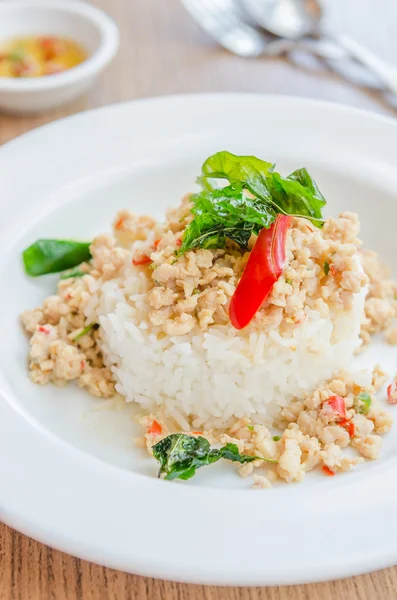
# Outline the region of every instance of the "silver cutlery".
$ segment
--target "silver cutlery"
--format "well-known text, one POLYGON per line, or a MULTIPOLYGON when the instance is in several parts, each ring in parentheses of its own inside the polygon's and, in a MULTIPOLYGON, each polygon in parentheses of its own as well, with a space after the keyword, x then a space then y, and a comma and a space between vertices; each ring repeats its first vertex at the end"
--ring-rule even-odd
POLYGON ((301 50, 315 54, 323 58, 334 60, 346 57, 346 52, 339 46, 323 39, 301 38, 299 40, 289 39, 274 36, 253 26, 245 20, 243 12, 234 0, 182 0, 182 4, 195 20, 200 24, 202 28, 224 47, 233 53, 245 57, 256 57, 261 55, 274 56, 297 50, 301 50))
POLYGON ((361 64, 371 70, 388 90, 397 95, 397 67, 383 60, 354 40, 346 36, 324 30, 322 26, 323 10, 318 0, 241 0, 242 5, 247 12, 263 29, 283 38, 298 43, 300 39, 305 39, 309 36, 316 40, 323 41, 328 40, 346 51, 349 57, 354 59, 361 64))

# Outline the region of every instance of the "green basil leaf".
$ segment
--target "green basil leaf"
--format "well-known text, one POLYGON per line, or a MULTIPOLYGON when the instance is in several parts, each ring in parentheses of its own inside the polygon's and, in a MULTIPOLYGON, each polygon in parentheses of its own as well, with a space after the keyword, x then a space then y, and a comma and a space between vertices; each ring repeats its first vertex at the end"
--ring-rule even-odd
POLYGON ((194 220, 187 226, 179 254, 193 248, 224 248, 227 237, 237 243, 241 248, 246 249, 252 233, 257 233, 264 227, 268 228, 275 219, 275 214, 271 207, 256 198, 251 198, 244 194, 241 186, 226 186, 225 188, 199 193, 192 196, 194 220))
POLYGON ((325 198, 320 191, 315 181, 304 167, 295 171, 287 177, 289 179, 294 180, 298 182, 312 193, 314 197, 323 203, 322 206, 326 204, 325 198))
POLYGON ((243 455, 239 453, 237 445, 232 443, 228 443, 218 451, 220 455, 220 457, 228 460, 234 462, 238 462, 241 464, 252 462, 257 459, 257 457, 248 455, 243 455))
POLYGON ((215 462, 211 454, 210 456, 210 444, 203 436, 195 437, 184 434, 171 434, 153 446, 153 455, 160 463, 159 477, 165 473, 165 479, 172 480, 178 478, 187 480, 195 475, 196 469, 208 464, 211 456, 212 462, 215 462))
POLYGON ((262 160, 254 156, 238 156, 226 151, 221 151, 209 157, 203 164, 201 181, 211 178, 228 180, 230 184, 243 184, 256 196, 265 200, 270 200, 270 194, 267 183, 267 174, 272 171, 274 166, 270 163, 262 160))
POLYGON ((237 226, 233 228, 227 228, 223 230, 225 236, 236 243, 244 250, 248 248, 248 243, 251 236, 254 231, 254 228, 251 224, 243 222, 240 226, 237 226))
POLYGON ((219 225, 215 225, 212 219, 208 219, 205 217, 198 216, 186 227, 181 245, 178 254, 182 254, 188 250, 196 248, 224 248, 226 239, 223 233, 223 228, 219 225))
POLYGON ((90 246, 90 242, 81 242, 65 240, 47 239, 40 239, 23 251, 23 260, 26 273, 31 276, 37 276, 64 271, 91 259, 90 246))
POLYGON ((221 223, 227 226, 236 226, 239 221, 259 226, 259 228, 269 228, 275 218, 275 214, 271 207, 260 200, 249 197, 245 194, 241 185, 236 187, 231 185, 209 192, 202 192, 192 196, 192 200, 194 204, 193 214, 210 214, 217 223, 221 223))
POLYGON ((296 171, 286 178, 275 172, 272 164, 261 160, 253 156, 238 156, 224 151, 213 155, 206 160, 202 168, 201 182, 211 179, 227 179, 231 185, 240 185, 248 190, 256 197, 267 203, 277 212, 294 216, 309 218, 316 226, 321 227, 323 223, 321 208, 325 205, 325 200, 314 181, 305 168, 296 171))
POLYGON ((272 173, 268 180, 272 196, 272 204, 281 212, 289 215, 309 218, 316 227, 322 227, 323 221, 321 209, 325 204, 325 200, 316 196, 311 190, 300 183, 299 181, 284 177, 277 173, 272 173))
POLYGON ((202 436, 194 437, 182 433, 180 434, 171 434, 153 446, 153 456, 160 462, 159 477, 165 474, 165 479, 170 480, 176 479, 187 480, 194 476, 197 469, 215 463, 222 458, 234 462, 238 462, 242 464, 256 460, 266 460, 273 463, 278 462, 270 459, 262 459, 259 457, 239 454, 237 445, 229 443, 220 449, 211 449, 209 442, 202 436))

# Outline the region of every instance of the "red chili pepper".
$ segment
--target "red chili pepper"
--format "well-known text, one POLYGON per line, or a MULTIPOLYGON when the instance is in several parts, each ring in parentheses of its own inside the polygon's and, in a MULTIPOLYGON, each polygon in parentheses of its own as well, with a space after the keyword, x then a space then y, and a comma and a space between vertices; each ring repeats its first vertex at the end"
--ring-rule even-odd
POLYGON ((332 263, 329 268, 329 273, 330 271, 331 276, 335 277, 336 273, 337 275, 338 270, 332 263))
POLYGON ((327 403, 332 409, 335 414, 341 418, 344 419, 346 418, 346 406, 344 400, 341 396, 331 396, 327 401, 327 403))
POLYGON ((53 37, 43 37, 40 39, 40 43, 43 48, 51 48, 57 43, 57 39, 53 37))
POLYGON ((132 261, 132 262, 134 266, 138 266, 150 263, 152 262, 149 256, 145 255, 137 255, 139 254, 135 255, 132 261))
POLYGON ((388 403, 391 404, 397 404, 397 382, 394 382, 388 386, 387 389, 388 403))
POLYGON ((291 221, 291 217, 284 215, 278 214, 275 221, 270 228, 261 230, 256 241, 238 285, 230 302, 229 315, 232 325, 237 329, 241 329, 247 326, 260 308, 284 269, 286 257, 286 237, 291 221))
POLYGON ((347 424, 346 429, 350 437, 353 438, 355 435, 355 426, 353 422, 351 420, 348 425, 347 424))
POLYGON ((40 43, 44 56, 44 60, 50 60, 60 55, 62 50, 62 45, 61 41, 56 38, 52 37, 44 37, 40 39, 40 43))
POLYGON ((48 328, 43 326, 39 326, 38 329, 38 331, 45 334, 45 335, 49 335, 50 332, 48 328))
POLYGON ((195 431, 191 432, 193 435, 203 435, 203 432, 199 431, 195 431))
POLYGON ((322 470, 326 475, 330 476, 334 476, 335 474, 335 472, 331 470, 328 466, 324 465, 322 468, 322 470))
POLYGON ((176 245, 177 247, 181 247, 182 243, 182 240, 181 239, 177 239, 176 241, 176 245))
POLYGON ((162 433, 162 426, 155 420, 154 420, 151 425, 147 432, 149 434, 154 435, 158 435, 162 433))
POLYGON ((155 250, 157 250, 159 243, 160 245, 161 239, 156 239, 153 244, 155 250))
POLYGON ((124 217, 122 217, 118 219, 115 224, 114 227, 116 230, 120 230, 123 226, 124 222, 124 217))
POLYGON ((354 423, 350 420, 346 419, 342 419, 344 420, 339 421, 338 425, 345 428, 351 438, 355 436, 355 427, 354 423))

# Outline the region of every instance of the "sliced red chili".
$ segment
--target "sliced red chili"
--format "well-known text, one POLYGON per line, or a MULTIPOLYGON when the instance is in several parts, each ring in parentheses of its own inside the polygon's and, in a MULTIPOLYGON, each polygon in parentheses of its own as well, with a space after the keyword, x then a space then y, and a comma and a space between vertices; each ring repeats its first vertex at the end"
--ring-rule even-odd
POLYGON ((116 222, 114 226, 115 229, 118 230, 122 229, 122 228, 124 224, 124 217, 120 217, 116 222))
POLYGON ((338 425, 345 428, 351 438, 355 436, 355 425, 351 420, 345 419, 341 419, 343 420, 339 421, 338 425))
POLYGON ((133 259, 132 262, 134 266, 138 266, 150 263, 152 262, 150 257, 146 255, 144 255, 136 254, 133 259))
POLYGON ((291 216, 278 214, 275 221, 270 228, 261 230, 249 257, 248 261, 238 285, 230 302, 229 315, 232 325, 237 329, 241 329, 247 326, 260 308, 284 269, 286 257, 286 237, 291 221, 291 216))
POLYGON ((351 420, 346 427, 345 427, 350 437, 353 438, 355 435, 355 425, 351 420))
POLYGON ((44 59, 48 61, 51 60, 60 55, 62 47, 61 42, 57 38, 51 37, 44 37, 40 39, 40 44, 44 55, 44 59))
POLYGON ((345 419, 346 417, 346 407, 344 399, 340 396, 331 396, 327 401, 327 403, 332 409, 336 416, 342 418, 340 419, 345 419))
POLYGON ((388 403, 391 404, 397 404, 397 382, 394 382, 387 387, 387 391, 388 403))
POLYGON ((155 420, 154 420, 151 425, 147 432, 149 434, 154 435, 158 435, 162 433, 162 426, 155 420))
POLYGON ((330 476, 334 476, 335 474, 335 472, 331 470, 328 466, 324 465, 322 468, 322 470, 326 475, 330 476))

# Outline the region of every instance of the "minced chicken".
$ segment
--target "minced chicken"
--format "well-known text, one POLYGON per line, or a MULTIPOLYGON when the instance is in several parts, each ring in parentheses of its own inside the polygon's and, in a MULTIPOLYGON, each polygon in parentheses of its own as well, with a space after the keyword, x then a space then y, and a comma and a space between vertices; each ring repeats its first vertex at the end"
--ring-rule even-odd
MULTIPOLYGON (((101 354, 101 328, 85 316, 91 297, 104 282, 122 275, 125 265, 133 263, 148 280, 147 299, 150 323, 162 328, 163 336, 182 336, 196 329, 206 331, 214 324, 228 324, 228 306, 250 255, 231 242, 222 250, 195 249, 179 255, 184 229, 192 219, 190 198, 186 196, 178 208, 168 211, 165 225, 149 217, 137 216, 125 210, 118 214, 113 225, 113 236, 98 236, 91 245, 92 260, 80 266, 84 276, 60 280, 56 294, 47 298, 41 307, 25 311, 21 317, 24 328, 30 336, 29 371, 33 381, 40 384, 51 382, 62 386, 72 379, 94 396, 107 398, 115 394, 114 379, 101 354)), ((375 370, 373 383, 362 384, 346 373, 342 373, 317 390, 309 397, 282 410, 278 426, 284 430, 279 440, 274 440, 268 428, 241 419, 227 432, 205 432, 211 441, 225 443, 232 440, 244 452, 277 460, 277 466, 271 467, 258 461, 240 466, 240 473, 245 476, 258 468, 268 470, 266 475, 255 475, 254 487, 267 488, 277 478, 290 482, 301 480, 306 472, 320 465, 329 475, 349 469, 366 458, 375 459, 380 455, 381 435, 391 429, 391 418, 376 401, 375 389, 382 375, 375 370), (343 399, 346 415, 343 419, 329 408, 329 399, 333 395, 343 399), (354 401, 361 392, 371 397, 371 405, 366 415, 354 401), (358 452, 357 456, 347 456, 342 450, 350 445, 358 452)), ((322 229, 317 229, 306 219, 294 218, 287 236, 287 266, 250 326, 259 330, 275 329, 283 333, 296 326, 305 318, 305 307, 314 308, 324 317, 350 308, 355 294, 368 285, 362 336, 366 344, 372 334, 385 330, 388 342, 397 343, 397 327, 393 324, 397 314, 397 285, 392 281, 374 253, 360 250, 361 264, 359 259, 358 216, 343 212, 337 219, 328 219, 322 229)), ((152 435, 147 435, 148 450, 154 442, 152 435)), ((168 431, 164 423, 162 436, 168 431)))

